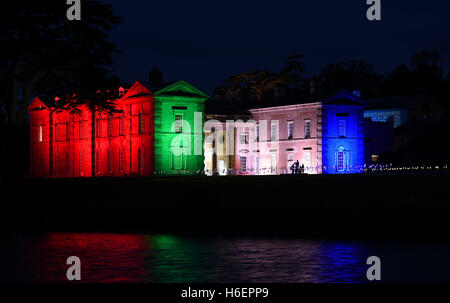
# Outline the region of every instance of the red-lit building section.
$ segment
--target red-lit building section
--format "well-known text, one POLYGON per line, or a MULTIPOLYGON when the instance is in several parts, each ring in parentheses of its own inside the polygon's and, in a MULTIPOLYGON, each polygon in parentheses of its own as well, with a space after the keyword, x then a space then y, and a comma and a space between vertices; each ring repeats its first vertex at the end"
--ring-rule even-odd
POLYGON ((47 107, 39 98, 35 98, 28 109, 30 116, 30 155, 31 159, 30 177, 56 177, 60 178, 69 177, 116 176, 148 176, 153 174, 154 168, 154 96, 147 88, 137 81, 129 90, 120 89, 118 99, 114 101, 119 112, 111 114, 107 112, 93 112, 85 106, 79 106, 79 114, 69 110, 57 110, 52 107, 47 107))

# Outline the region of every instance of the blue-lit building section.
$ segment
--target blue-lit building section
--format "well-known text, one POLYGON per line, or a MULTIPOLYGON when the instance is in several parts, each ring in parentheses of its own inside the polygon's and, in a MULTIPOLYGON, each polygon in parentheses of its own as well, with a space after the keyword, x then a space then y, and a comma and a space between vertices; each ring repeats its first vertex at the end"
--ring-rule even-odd
POLYGON ((359 173, 363 172, 364 168, 364 102, 356 96, 347 92, 343 91, 325 100, 322 109, 322 165, 324 174, 340 174, 359 173))

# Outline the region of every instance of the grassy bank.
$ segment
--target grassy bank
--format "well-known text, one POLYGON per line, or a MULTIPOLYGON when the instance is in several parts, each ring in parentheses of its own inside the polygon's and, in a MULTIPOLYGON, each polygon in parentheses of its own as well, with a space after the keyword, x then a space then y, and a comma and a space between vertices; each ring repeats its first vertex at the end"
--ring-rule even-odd
POLYGON ((446 236, 445 230, 450 227, 449 204, 449 175, 357 175, 283 176, 175 177, 160 177, 136 179, 25 180, 21 182, 2 186, 3 198, 2 227, 12 230, 43 230, 163 232, 210 233, 280 235, 295 235, 319 237, 408 237, 426 239, 446 236))

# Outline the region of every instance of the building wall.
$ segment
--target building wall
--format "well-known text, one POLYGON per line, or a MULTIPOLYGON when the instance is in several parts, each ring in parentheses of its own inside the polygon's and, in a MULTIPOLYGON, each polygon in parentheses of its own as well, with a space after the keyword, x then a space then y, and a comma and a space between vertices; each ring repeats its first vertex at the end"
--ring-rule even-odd
POLYGON ((352 173, 357 173, 362 171, 364 167, 364 130, 363 105, 344 105, 324 104, 323 109, 323 173, 329 174, 352 173), (339 131, 339 119, 345 120, 345 135, 342 136, 339 131))
POLYGON ((151 92, 137 81, 125 95, 115 101, 118 113, 95 112, 94 117, 89 109, 83 105, 78 108, 79 113, 73 113, 69 110, 57 110, 53 108, 47 108, 40 100, 32 103, 29 108, 30 119, 31 143, 30 157, 31 163, 30 177, 55 177, 59 178, 74 177, 113 176, 150 176, 154 172, 154 98, 151 92), (43 127, 43 135, 40 134, 40 127, 43 127))
POLYGON ((191 86, 184 81, 180 81, 155 93, 155 170, 157 174, 202 174, 204 171, 204 156, 203 145, 204 137, 203 130, 205 101, 208 97, 191 86), (182 116, 181 129, 181 133, 176 130, 175 120, 177 116, 182 116))

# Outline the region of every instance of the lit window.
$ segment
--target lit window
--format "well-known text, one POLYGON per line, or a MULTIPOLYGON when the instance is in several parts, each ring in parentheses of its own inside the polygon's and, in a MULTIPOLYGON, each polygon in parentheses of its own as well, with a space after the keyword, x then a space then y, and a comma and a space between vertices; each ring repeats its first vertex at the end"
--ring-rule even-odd
POLYGON ((338 118, 338 136, 341 137, 346 137, 346 136, 347 118, 338 118))
POLYGON ((242 172, 246 172, 247 170, 247 158, 244 156, 240 156, 240 171, 242 172))
POLYGON ((306 168, 311 167, 311 149, 304 149, 304 164, 306 168))
POLYGON ((271 169, 272 173, 275 173, 277 169, 277 154, 273 152, 272 154, 271 152, 271 169))
POLYGON ((343 172, 345 169, 345 156, 343 147, 340 147, 337 153, 337 169, 339 172, 343 172))
POLYGON ((311 136, 311 124, 310 120, 305 120, 305 138, 310 138, 311 136))
POLYGON ((272 122, 271 125, 271 141, 276 141, 277 139, 277 124, 276 122, 272 122))
POLYGON ((178 133, 182 133, 183 129, 183 116, 180 114, 176 114, 175 117, 175 132, 178 133))
POLYGON ((288 139, 293 139, 294 131, 294 125, 293 121, 289 121, 287 122, 288 132, 288 139))
POLYGON ((39 143, 42 143, 43 141, 43 130, 42 126, 39 126, 39 143))
POLYGON ((288 153, 288 160, 289 162, 293 161, 294 156, 291 152, 289 155, 288 153))

